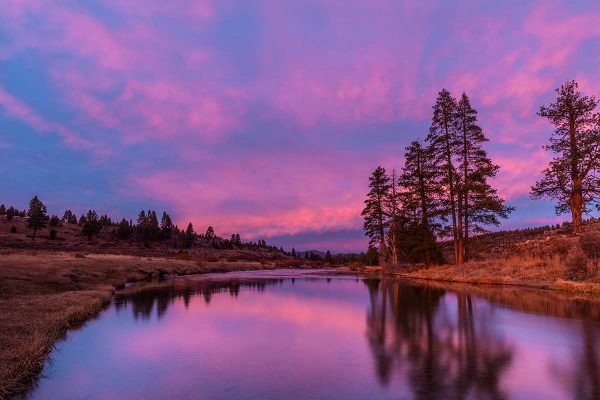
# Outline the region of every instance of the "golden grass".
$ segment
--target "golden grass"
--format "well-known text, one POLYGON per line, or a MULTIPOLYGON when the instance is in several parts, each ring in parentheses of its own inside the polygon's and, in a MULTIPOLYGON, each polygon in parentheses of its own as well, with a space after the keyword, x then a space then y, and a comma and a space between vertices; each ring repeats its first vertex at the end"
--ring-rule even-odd
POLYGON ((109 303, 116 288, 123 286, 126 282, 158 277, 167 274, 187 274, 275 268, 274 263, 246 262, 200 262, 162 258, 153 258, 122 255, 61 253, 57 252, 21 251, 0 255, 0 399, 4 399, 29 387, 42 368, 55 342, 63 337, 69 328, 75 327, 95 316, 109 303))
POLYGON ((564 280, 565 268, 560 256, 556 255, 548 258, 543 258, 532 256, 514 256, 509 258, 467 262, 460 265, 451 265, 433 266, 411 271, 404 271, 399 273, 402 277, 452 282, 457 282, 481 284, 498 284, 534 287, 582 293, 600 294, 600 285, 596 276, 585 282, 574 282, 564 280))

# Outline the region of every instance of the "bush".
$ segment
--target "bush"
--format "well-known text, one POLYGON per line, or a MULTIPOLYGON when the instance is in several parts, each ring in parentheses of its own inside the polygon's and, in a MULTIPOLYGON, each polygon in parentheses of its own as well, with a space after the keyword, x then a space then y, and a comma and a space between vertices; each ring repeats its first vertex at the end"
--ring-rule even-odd
POLYGON ((175 259, 180 260, 191 260, 191 256, 189 252, 184 250, 181 250, 175 255, 175 259))
POLYGON ((55 229, 51 229, 49 233, 49 236, 50 240, 56 240, 57 238, 57 233, 55 229))
POLYGON ((582 234, 579 239, 579 243, 581 248, 584 252, 588 258, 596 260, 600 258, 600 233, 597 232, 582 234))
POLYGON ((564 263, 565 267, 565 278, 569 280, 584 280, 589 277, 588 266, 588 259, 584 251, 578 247, 574 247, 571 251, 566 258, 564 263))
MULTIPOLYGON (((573 248, 573 241, 568 238, 564 237, 554 238, 547 242, 538 250, 539 254, 538 255, 542 258, 551 258, 559 254, 560 259, 564 261, 566 257, 570 254, 573 248)), ((536 253, 536 251, 530 251, 530 253, 536 253)))
POLYGON ((206 256, 204 259, 204 261, 209 262, 216 262, 220 260, 217 257, 213 256, 206 256))
POLYGON ((17 229, 16 226, 13 225, 10 230, 11 233, 17 233, 17 229))

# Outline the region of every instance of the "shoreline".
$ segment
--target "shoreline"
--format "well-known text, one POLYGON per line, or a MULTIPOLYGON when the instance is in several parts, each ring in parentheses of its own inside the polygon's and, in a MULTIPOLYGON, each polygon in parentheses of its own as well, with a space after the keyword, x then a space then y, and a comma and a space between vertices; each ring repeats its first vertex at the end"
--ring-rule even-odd
POLYGON ((433 266, 415 270, 405 271, 386 271, 381 267, 366 267, 357 272, 362 275, 369 276, 377 275, 380 276, 387 276, 410 280, 449 283, 458 283, 476 285, 503 286, 508 287, 535 289, 562 292, 577 295, 600 296, 600 283, 587 281, 571 281, 560 278, 532 279, 517 279, 513 278, 508 275, 501 276, 491 273, 489 269, 485 268, 469 270, 469 267, 478 263, 473 262, 468 266, 458 266, 446 264, 439 266, 433 266))
POLYGON ((111 302, 116 291, 130 284, 175 276, 284 268, 285 260, 270 261, 204 262, 158 257, 146 257, 122 255, 94 254, 83 255, 73 253, 37 252, 32 254, 13 254, 3 257, 0 269, 0 340, 4 345, 0 350, 0 400, 11 398, 33 387, 57 342, 65 338, 69 330, 78 328, 97 317, 111 302))

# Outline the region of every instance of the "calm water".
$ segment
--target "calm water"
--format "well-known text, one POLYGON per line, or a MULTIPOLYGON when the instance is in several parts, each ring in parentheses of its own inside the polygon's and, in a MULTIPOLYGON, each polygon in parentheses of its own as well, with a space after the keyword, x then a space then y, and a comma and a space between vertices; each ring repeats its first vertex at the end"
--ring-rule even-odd
POLYGON ((516 289, 427 286, 392 281, 340 276, 323 276, 314 272, 276 271, 212 275, 174 279, 126 288, 105 312, 60 343, 39 384, 26 397, 32 399, 347 399, 521 398, 525 399, 600 398, 600 303, 572 300, 554 293, 516 289))

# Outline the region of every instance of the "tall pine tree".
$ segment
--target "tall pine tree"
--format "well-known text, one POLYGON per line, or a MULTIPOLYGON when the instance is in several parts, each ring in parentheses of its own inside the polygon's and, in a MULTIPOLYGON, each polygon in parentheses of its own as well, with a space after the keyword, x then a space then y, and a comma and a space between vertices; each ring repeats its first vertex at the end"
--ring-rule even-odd
POLYGON ((592 96, 584 96, 579 90, 577 81, 569 81, 556 89, 557 99, 549 105, 540 107, 538 115, 547 119, 555 126, 555 130, 550 139, 550 144, 543 147, 548 151, 554 153, 554 157, 547 168, 542 172, 543 176, 532 188, 531 194, 534 199, 545 198, 551 198, 557 201, 555 208, 557 215, 570 212, 572 217, 572 234, 579 234, 583 213, 589 211, 589 206, 595 203, 597 208, 600 201, 600 130, 599 115, 596 111, 598 100, 592 96))
POLYGON ((460 262, 459 250, 460 246, 458 231, 458 196, 457 187, 459 178, 454 160, 460 141, 457 132, 457 103, 448 90, 444 89, 439 93, 433 109, 433 116, 429 134, 427 138, 435 168, 439 173, 439 178, 446 190, 446 194, 441 200, 441 211, 443 217, 451 221, 446 233, 451 233, 453 240, 455 262, 460 262))
POLYGON ((382 265, 387 261, 387 255, 386 236, 389 225, 388 216, 386 212, 386 201, 390 188, 390 179, 386 174, 384 167, 377 167, 369 179, 369 184, 370 190, 365 201, 365 207, 361 214, 364 218, 364 225, 365 235, 369 237, 369 247, 379 247, 379 264, 382 265))
POLYGON ((488 141, 477 121, 477 112, 471 105, 468 96, 463 93, 457 107, 457 122, 460 144, 457 149, 459 166, 458 171, 459 179, 457 180, 458 204, 457 208, 458 220, 457 232, 458 236, 458 256, 457 263, 461 263, 468 258, 468 253, 469 238, 474 234, 485 232, 484 225, 499 225, 499 218, 507 218, 513 208, 506 206, 504 200, 498 196, 496 189, 491 186, 489 179, 495 177, 499 169, 488 156, 482 145, 488 141))

